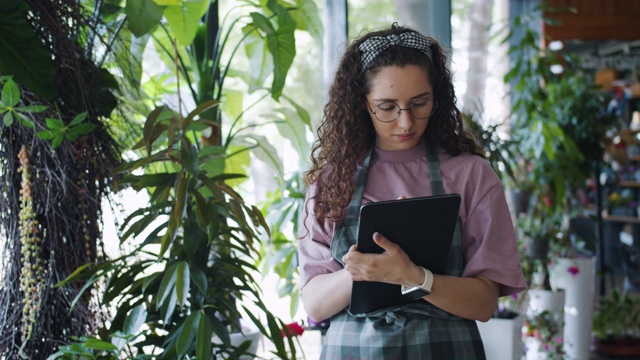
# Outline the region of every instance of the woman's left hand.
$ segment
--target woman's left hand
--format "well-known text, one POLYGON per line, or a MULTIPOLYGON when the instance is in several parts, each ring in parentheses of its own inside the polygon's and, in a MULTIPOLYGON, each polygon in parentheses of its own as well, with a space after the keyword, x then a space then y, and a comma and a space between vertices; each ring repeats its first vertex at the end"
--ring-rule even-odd
POLYGON ((353 281, 375 281, 395 284, 406 285, 417 282, 421 283, 424 275, 421 269, 415 265, 404 251, 395 243, 389 240, 381 234, 377 232, 373 235, 374 242, 384 250, 381 254, 362 253, 358 252, 356 246, 352 246, 342 259, 345 265, 345 269, 350 273, 353 281))

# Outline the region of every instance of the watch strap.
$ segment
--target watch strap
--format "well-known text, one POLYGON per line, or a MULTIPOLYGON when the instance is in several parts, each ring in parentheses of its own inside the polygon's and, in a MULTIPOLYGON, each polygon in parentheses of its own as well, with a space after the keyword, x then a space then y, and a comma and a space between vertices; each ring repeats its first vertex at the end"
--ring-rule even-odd
POLYGON ((418 266, 424 271, 425 275, 425 279, 424 281, 420 286, 421 288, 429 292, 430 293, 432 288, 433 282, 433 273, 429 270, 421 266, 418 266))

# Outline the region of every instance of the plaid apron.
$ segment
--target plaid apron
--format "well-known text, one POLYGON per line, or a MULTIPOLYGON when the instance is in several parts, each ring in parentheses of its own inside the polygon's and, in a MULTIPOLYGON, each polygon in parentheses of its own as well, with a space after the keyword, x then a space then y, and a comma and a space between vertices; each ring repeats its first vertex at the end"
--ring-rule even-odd
MULTIPOLYGON (((346 309, 332 317, 330 326, 324 338, 321 359, 379 359, 485 359, 484 348, 475 321, 463 319, 447 312, 423 300, 419 300, 414 303, 382 309, 368 314, 354 316, 346 309)), ((355 189, 345 218, 337 228, 333 237, 331 245, 332 256, 343 265, 341 258, 356 241, 358 224, 358 215, 367 178, 373 149, 371 149, 365 159, 357 176, 355 189)), ((461 219, 458 217, 446 271, 446 275, 461 276, 464 266, 463 254, 461 246, 461 219)), ((439 195, 444 193, 437 152, 434 146, 430 144, 427 148, 428 165, 433 195, 439 195)))

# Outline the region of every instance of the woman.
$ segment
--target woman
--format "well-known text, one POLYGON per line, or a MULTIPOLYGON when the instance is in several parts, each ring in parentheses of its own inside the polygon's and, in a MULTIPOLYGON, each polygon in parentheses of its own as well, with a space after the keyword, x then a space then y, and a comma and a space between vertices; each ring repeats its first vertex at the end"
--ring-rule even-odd
POLYGON ((309 183, 299 253, 303 304, 308 315, 316 321, 331 318, 331 323, 323 344, 322 359, 484 359, 484 349, 474 320, 487 321, 495 311, 498 297, 512 294, 525 289, 513 227, 501 183, 472 138, 464 132, 445 55, 437 41, 412 30, 393 25, 390 29, 366 34, 348 47, 337 70, 311 157, 312 167, 306 174, 309 183), (354 238, 359 205, 369 202, 434 195, 455 192, 462 196, 457 229, 445 274, 435 274, 414 264, 401 248, 377 232, 373 240, 385 251, 381 254, 365 254, 357 251, 354 238), (352 282, 362 280, 383 282, 405 286, 416 284, 430 293, 414 303, 381 310, 361 316, 353 316, 348 311, 352 282))

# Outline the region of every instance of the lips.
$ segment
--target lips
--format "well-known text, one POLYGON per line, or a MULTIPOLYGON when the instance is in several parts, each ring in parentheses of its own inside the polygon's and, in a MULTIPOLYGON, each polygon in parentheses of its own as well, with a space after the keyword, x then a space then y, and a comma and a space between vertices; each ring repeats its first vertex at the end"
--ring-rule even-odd
POLYGON ((415 135, 415 133, 408 133, 406 134, 399 134, 395 135, 398 140, 403 141, 408 141, 412 139, 415 135))

